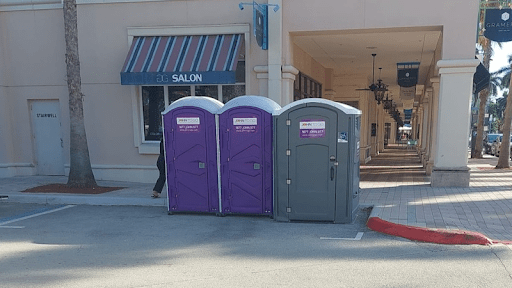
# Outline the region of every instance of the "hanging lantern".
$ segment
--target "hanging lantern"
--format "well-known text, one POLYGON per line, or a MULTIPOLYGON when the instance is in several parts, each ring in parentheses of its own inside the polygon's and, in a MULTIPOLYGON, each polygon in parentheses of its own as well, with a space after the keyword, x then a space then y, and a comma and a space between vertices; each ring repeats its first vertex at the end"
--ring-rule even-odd
POLYGON ((388 98, 388 94, 386 94, 386 99, 382 100, 383 104, 383 109, 387 110, 391 109, 393 104, 393 100, 391 100, 388 98))

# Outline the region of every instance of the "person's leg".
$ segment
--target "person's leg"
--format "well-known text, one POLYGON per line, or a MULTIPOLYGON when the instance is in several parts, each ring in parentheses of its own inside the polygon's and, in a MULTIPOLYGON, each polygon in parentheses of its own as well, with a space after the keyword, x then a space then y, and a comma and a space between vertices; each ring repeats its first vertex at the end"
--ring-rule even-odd
POLYGON ((153 195, 152 197, 156 198, 160 196, 162 190, 166 180, 165 169, 165 167, 163 161, 159 161, 157 164, 157 166, 159 170, 159 176, 153 189, 153 195))

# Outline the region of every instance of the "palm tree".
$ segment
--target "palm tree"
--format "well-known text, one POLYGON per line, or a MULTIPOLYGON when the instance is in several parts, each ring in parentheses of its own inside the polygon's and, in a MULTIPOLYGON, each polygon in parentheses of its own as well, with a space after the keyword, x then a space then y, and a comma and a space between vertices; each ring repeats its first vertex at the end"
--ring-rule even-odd
MULTIPOLYGON (((503 140, 501 144, 499 159, 496 168, 510 168, 510 132, 512 117, 512 99, 507 97, 505 112, 503 123, 503 140)), ((512 79, 511 75, 512 67, 512 54, 509 58, 509 66, 503 68, 499 70, 505 73, 501 81, 502 88, 508 89, 507 94, 511 91, 512 87, 512 79), (508 84, 508 87, 504 86, 508 84)))
POLYGON ((81 188, 96 187, 97 185, 92 171, 89 154, 85 128, 83 110, 83 96, 81 88, 80 63, 78 49, 77 15, 76 0, 64 0, 63 4, 66 52, 66 60, 67 80, 69 96, 70 124, 70 171, 67 185, 71 187, 81 188))
POLYGON ((505 108, 508 94, 507 93, 503 93, 503 97, 497 99, 495 103, 489 103, 488 107, 488 111, 489 115, 492 115, 493 119, 493 123, 491 128, 490 131, 495 132, 501 132, 502 128, 501 125, 502 125, 505 108))
MULTIPOLYGON (((475 141, 475 150, 470 157, 475 158, 482 158, 483 145, 484 123, 487 101, 490 94, 494 94, 495 86, 493 90, 492 82, 490 86, 491 89, 488 88, 483 90, 479 93, 479 107, 477 128, 477 132, 475 141)), ((493 52, 492 44, 495 43, 501 48, 501 43, 497 42, 493 42, 482 35, 478 35, 478 44, 480 44, 484 56, 482 65, 483 64, 486 69, 489 70, 490 61, 494 51, 493 52)), ((484 26, 485 12, 486 8, 501 7, 501 2, 495 1, 480 0, 480 6, 479 23, 482 27, 484 26)))
MULTIPOLYGON (((501 124, 503 120, 507 99, 508 95, 507 91, 502 92, 502 97, 496 99, 495 103, 489 103, 488 108, 488 113, 493 116, 494 122, 497 126, 492 128, 491 131, 496 132, 501 132, 502 129, 501 124)), ((510 67, 505 67, 495 72, 491 73, 490 85, 492 90, 492 95, 498 95, 498 88, 507 90, 507 87, 503 87, 510 82, 509 81, 510 74, 506 72, 510 67), (502 74, 505 73, 505 75, 502 74)))
MULTIPOLYGON (((479 92, 479 104, 476 140, 475 144, 475 150, 471 157, 474 158, 482 158, 483 144, 484 124, 486 108, 488 98, 490 90, 488 87, 479 92)), ((483 37, 479 37, 479 41, 481 46, 482 46, 484 55, 483 62, 484 67, 488 70, 489 68, 491 57, 493 53, 492 45, 492 41, 488 39, 483 37)))

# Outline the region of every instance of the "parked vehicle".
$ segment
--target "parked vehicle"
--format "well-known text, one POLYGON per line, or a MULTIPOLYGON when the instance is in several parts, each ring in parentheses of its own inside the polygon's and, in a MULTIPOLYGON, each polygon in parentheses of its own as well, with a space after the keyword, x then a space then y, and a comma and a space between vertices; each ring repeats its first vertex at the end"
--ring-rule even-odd
POLYGON ((496 133, 492 134, 487 134, 484 139, 484 153, 494 155, 494 153, 491 153, 491 148, 493 144, 493 143, 497 138, 502 136, 502 134, 499 134, 496 133))
MULTIPOLYGON (((494 156, 499 157, 499 155, 501 147, 502 139, 503 139, 502 135, 498 137, 497 137, 495 141, 493 143, 491 147, 491 155, 496 155, 494 156)), ((512 157, 512 137, 511 135, 510 147, 509 145, 511 153, 510 154, 512 157)))

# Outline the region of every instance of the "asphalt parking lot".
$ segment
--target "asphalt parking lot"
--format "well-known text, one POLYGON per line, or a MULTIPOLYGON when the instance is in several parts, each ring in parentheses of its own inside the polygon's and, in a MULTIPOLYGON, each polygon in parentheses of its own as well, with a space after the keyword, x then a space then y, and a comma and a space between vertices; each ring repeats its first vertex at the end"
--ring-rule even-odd
POLYGON ((67 205, 48 205, 0 202, 0 287, 219 287, 379 287, 430 287, 449 286, 488 287, 509 287, 511 283, 512 251, 506 246, 449 246, 414 242, 369 231, 365 224, 369 211, 361 210, 353 224, 307 223, 280 223, 266 217, 232 216, 220 217, 213 215, 181 214, 168 215, 163 207, 67 205))

